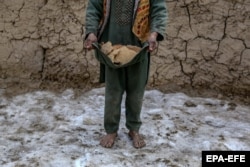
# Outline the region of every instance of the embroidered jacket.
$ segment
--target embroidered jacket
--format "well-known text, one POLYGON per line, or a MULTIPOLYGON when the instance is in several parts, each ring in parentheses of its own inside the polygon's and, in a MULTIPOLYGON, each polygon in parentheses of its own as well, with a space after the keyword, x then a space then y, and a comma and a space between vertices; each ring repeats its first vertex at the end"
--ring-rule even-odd
MULTIPOLYGON (((134 34, 141 42, 146 42, 149 32, 156 32, 159 34, 157 40, 163 40, 164 36, 167 18, 166 5, 165 0, 134 0, 133 25, 132 30, 134 34)), ((86 17, 86 35, 90 33, 95 33, 99 37, 101 36, 108 22, 110 11, 111 0, 89 0, 86 17)))

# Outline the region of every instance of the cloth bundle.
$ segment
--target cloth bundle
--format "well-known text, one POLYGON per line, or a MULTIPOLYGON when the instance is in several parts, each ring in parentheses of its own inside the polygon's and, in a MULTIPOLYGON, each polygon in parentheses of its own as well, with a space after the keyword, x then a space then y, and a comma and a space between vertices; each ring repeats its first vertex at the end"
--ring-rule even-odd
POLYGON ((111 42, 108 42, 104 43, 94 43, 92 44, 95 49, 95 56, 97 60, 101 63, 101 65, 106 65, 110 67, 115 69, 129 66, 144 60, 146 58, 145 57, 149 56, 148 49, 148 44, 147 42, 143 44, 141 48, 136 46, 128 45, 114 45, 113 46, 111 42))
POLYGON ((101 43, 101 51, 110 58, 111 62, 115 64, 116 65, 122 65, 126 64, 132 60, 141 50, 141 48, 136 46, 130 45, 112 45, 112 43, 111 42, 101 43))

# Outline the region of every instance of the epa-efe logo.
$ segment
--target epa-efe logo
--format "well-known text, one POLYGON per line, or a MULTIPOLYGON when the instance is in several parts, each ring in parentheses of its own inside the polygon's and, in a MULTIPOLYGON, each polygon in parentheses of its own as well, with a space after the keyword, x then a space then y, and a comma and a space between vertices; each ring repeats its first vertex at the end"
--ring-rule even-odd
POLYGON ((249 167, 250 163, 250 151, 202 151, 202 167, 249 167))
POLYGON ((221 155, 206 155, 206 162, 239 162, 243 163, 244 162, 245 164, 245 155, 229 155, 225 156, 221 155))

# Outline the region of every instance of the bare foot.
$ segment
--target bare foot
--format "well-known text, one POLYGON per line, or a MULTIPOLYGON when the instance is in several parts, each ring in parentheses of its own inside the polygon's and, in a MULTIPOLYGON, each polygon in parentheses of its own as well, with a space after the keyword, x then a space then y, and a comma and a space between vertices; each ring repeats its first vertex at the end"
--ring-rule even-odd
POLYGON ((145 146, 146 146, 146 144, 142 137, 138 132, 134 131, 129 131, 129 132, 128 136, 129 135, 133 141, 133 146, 136 148, 141 148, 145 146))
POLYGON ((113 145, 115 141, 116 136, 117 138, 117 133, 110 133, 112 134, 108 134, 102 137, 100 141, 100 145, 106 148, 111 148, 113 145))

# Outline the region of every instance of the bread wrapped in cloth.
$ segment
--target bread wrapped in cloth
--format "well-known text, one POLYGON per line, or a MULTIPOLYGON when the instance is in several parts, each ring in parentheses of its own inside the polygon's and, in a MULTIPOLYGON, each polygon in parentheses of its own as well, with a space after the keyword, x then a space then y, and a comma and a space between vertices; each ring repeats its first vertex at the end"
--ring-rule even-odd
POLYGON ((113 63, 117 65, 121 65, 125 64, 129 62, 140 52, 141 48, 136 46, 128 45, 112 45, 112 43, 111 42, 101 43, 101 50, 104 54, 108 56, 112 62, 113 63))

